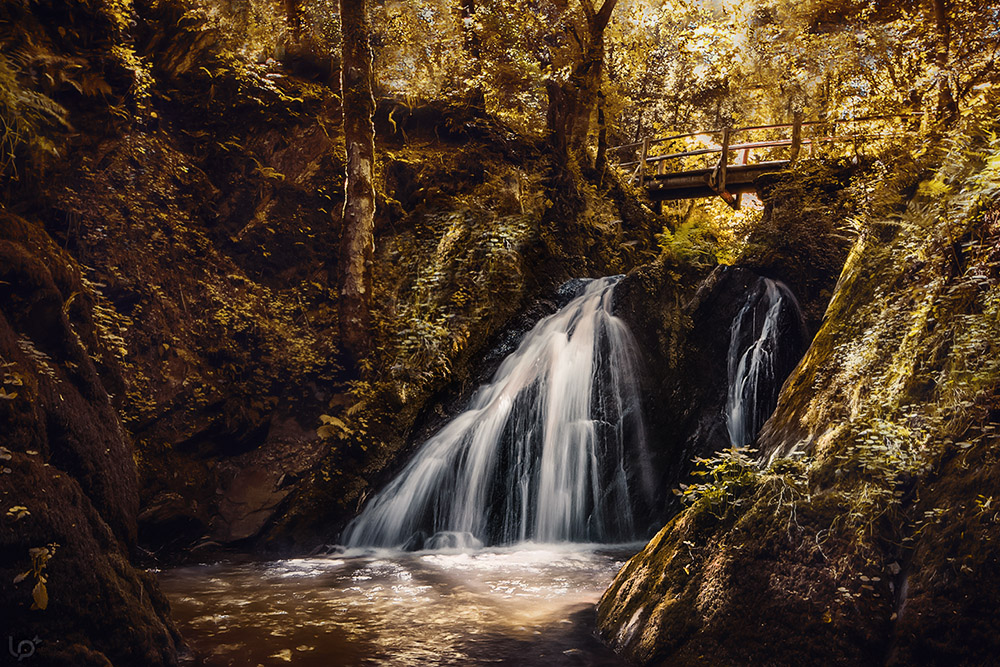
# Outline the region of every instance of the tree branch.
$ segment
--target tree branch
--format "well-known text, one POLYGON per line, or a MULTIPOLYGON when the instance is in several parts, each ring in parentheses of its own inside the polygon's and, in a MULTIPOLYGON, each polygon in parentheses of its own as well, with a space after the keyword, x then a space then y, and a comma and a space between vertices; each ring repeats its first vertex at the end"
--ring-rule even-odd
MULTIPOLYGON (((594 25, 592 29, 599 33, 605 29, 610 20, 613 11, 616 5, 618 0, 605 0, 599 11, 597 12, 594 25)), ((588 4, 589 4, 589 0, 585 0, 588 4)), ((592 7, 590 11, 594 11, 592 7)))

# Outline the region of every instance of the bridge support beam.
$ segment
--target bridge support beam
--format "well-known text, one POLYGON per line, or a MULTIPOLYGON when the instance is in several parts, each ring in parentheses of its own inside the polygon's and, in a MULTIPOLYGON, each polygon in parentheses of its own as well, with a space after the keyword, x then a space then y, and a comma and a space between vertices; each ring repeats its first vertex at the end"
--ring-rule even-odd
POLYGON ((740 196, 735 196, 727 190, 728 157, 732 128, 723 128, 722 135, 721 155, 716 168, 707 176, 707 184, 713 190, 734 210, 738 210, 740 206, 740 196))

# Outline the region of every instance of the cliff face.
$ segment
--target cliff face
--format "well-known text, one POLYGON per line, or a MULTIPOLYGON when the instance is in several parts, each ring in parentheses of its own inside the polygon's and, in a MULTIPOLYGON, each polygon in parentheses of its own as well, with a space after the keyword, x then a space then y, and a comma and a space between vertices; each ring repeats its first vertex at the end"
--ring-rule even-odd
POLYGON ((337 64, 313 44, 274 44, 274 52, 248 53, 233 17, 182 1, 105 4, 55 2, 43 9, 29 2, 5 3, 1 81, 33 106, 3 106, 5 124, 25 132, 5 135, 18 157, 1 165, 10 218, 3 231, 18 262, 52 263, 25 240, 26 228, 38 243, 58 249, 61 264, 74 267, 76 282, 59 293, 68 314, 89 303, 88 334, 106 348, 94 369, 111 400, 94 422, 114 418, 124 427, 123 449, 112 455, 138 470, 139 481, 120 484, 132 495, 127 503, 106 502, 104 481, 89 472, 89 453, 79 456, 87 487, 107 522, 154 557, 171 558, 199 548, 302 549, 336 538, 339 528, 408 442, 415 423, 435 410, 429 401, 448 384, 469 381, 470 362, 521 309, 568 277, 622 272, 646 260, 653 243, 648 221, 633 204, 623 212, 590 188, 587 216, 560 222, 560 233, 541 227, 550 164, 540 148, 469 105, 380 101, 376 116, 379 158, 374 303, 377 352, 360 377, 345 372, 339 351, 335 281, 344 174, 337 64))
MULTIPOLYGON (((628 274, 615 289, 615 313, 629 325, 643 354, 643 406, 650 448, 656 470, 658 502, 649 535, 658 529, 664 518, 679 511, 679 500, 671 492, 691 472, 693 459, 711 455, 730 446, 726 417, 731 323, 744 306, 750 293, 762 279, 759 275, 743 267, 719 266, 697 266, 665 256, 628 274)), ((787 359, 780 367, 776 381, 780 385, 805 347, 802 333, 797 326, 781 333, 787 359)))
POLYGON ((0 6, 0 84, 14 95, 0 98, 5 128, 0 233, 0 474, 5 514, 0 515, 0 602, 19 618, 9 629, 16 639, 39 638, 50 661, 68 664, 169 664, 176 659, 177 639, 153 578, 134 565, 226 549, 304 551, 336 537, 362 497, 396 464, 417 423, 428 423, 441 409, 432 401, 449 382, 460 386, 475 375, 470 363, 522 308, 568 277, 623 272, 646 260, 654 244, 647 219, 633 207, 624 213, 592 191, 586 219, 564 221, 565 238, 541 227, 549 163, 538 147, 469 105, 380 102, 376 117, 379 146, 375 293, 377 353, 360 378, 344 371, 337 338, 335 281, 343 179, 337 63, 305 45, 283 45, 272 53, 245 53, 226 16, 170 1, 130 3, 12 2, 0 6))
POLYGON ((718 458, 706 465, 707 483, 689 496, 696 499, 623 568, 599 604, 599 626, 602 638, 630 659, 641 664, 983 664, 997 654, 998 620, 990 608, 1000 592, 1000 551, 997 547, 1000 445, 996 432, 1000 403, 1000 207, 1000 144, 959 136, 940 169, 922 183, 901 215, 869 218, 851 252, 822 325, 806 355, 783 387, 777 408, 756 442, 763 464, 737 454, 718 458))
POLYGON ((6 213, 0 219, 0 430, 3 434, 0 463, 4 515, 0 519, 0 596, 14 643, 38 639, 37 653, 47 664, 84 665, 107 663, 164 665, 176 663, 177 635, 153 577, 130 563, 137 550, 136 533, 139 494, 131 441, 122 427, 108 393, 120 370, 108 345, 95 333, 95 306, 82 283, 80 267, 35 226, 6 213))

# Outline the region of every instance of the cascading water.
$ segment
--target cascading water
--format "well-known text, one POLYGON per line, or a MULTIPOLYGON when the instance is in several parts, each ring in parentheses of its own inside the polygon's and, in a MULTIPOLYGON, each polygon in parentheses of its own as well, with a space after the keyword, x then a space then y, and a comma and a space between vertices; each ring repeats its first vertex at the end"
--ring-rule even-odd
POLYGON ((428 440, 399 474, 346 529, 343 539, 348 546, 427 548, 466 547, 519 542, 618 541, 636 538, 636 507, 648 502, 652 487, 641 413, 635 345, 625 324, 610 313, 612 290, 618 278, 606 278, 589 282, 583 292, 556 313, 539 321, 510 356, 503 361, 490 383, 480 387, 468 408, 428 440))
POLYGON ((748 291, 745 303, 732 323, 728 356, 728 375, 729 383, 726 410, 726 422, 731 446, 743 446, 752 443, 763 424, 774 410, 781 385, 798 359, 803 328, 801 312, 794 296, 784 284, 770 279, 762 278, 748 291))

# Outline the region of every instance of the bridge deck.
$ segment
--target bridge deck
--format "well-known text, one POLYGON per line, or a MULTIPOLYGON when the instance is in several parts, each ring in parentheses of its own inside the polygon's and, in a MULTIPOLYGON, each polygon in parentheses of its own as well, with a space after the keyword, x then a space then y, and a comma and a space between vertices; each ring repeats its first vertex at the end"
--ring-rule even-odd
POLYGON ((914 123, 924 113, 920 112, 828 120, 803 121, 801 113, 795 112, 792 123, 719 129, 657 138, 647 137, 640 141, 610 148, 609 153, 620 156, 617 161, 619 168, 632 170, 633 180, 658 207, 662 201, 719 196, 734 208, 739 208, 741 195, 755 191, 754 183, 761 175, 790 168, 798 157, 801 148, 808 146, 811 153, 820 145, 851 141, 857 154, 860 139, 915 136, 914 123), (668 173, 667 162, 714 154, 719 154, 718 162, 706 168, 668 173), (858 124, 900 118, 905 126, 905 130, 871 135, 858 132, 858 124), (764 159, 777 157, 784 154, 786 158, 750 163, 750 152, 762 149, 769 151, 764 159), (733 136, 761 132, 768 134, 754 141, 732 142, 733 136), (679 143, 681 147, 693 143, 692 149, 678 152, 671 149, 679 143), (837 132, 836 128, 845 124, 853 127, 853 132, 837 132), (803 137, 803 128, 811 128, 811 136, 803 137), (731 164, 729 154, 737 154, 737 160, 731 164))
MULTIPOLYGON (((694 170, 646 176, 645 189, 647 195, 652 202, 718 196, 717 190, 711 187, 709 180, 715 168, 707 168, 694 170)), ((791 164, 791 160, 777 160, 745 165, 728 165, 726 174, 725 189, 733 195, 754 192, 756 179, 764 174, 783 170, 791 164)))

